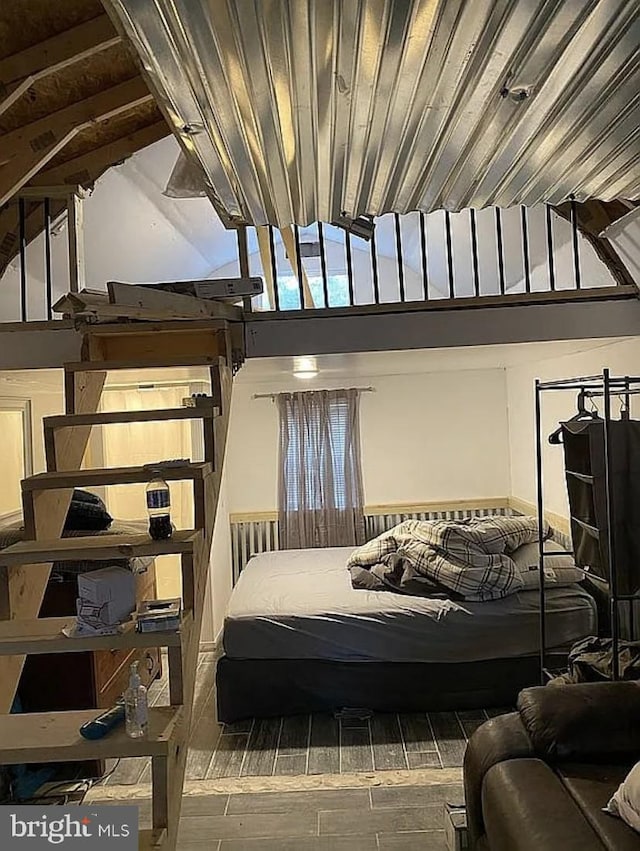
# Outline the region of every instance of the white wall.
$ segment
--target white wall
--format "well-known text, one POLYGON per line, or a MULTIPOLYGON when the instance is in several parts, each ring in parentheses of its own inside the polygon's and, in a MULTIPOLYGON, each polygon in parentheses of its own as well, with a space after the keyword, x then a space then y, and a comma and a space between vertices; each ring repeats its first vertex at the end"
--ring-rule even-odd
POLYGON ((229 520, 228 494, 229 470, 229 454, 227 451, 224 466, 211 551, 209 592, 205 612, 205 620, 202 633, 204 642, 218 637, 222 629, 227 605, 232 589, 232 573, 231 538, 229 520))
MULTIPOLYGON (((600 374, 606 366, 616 375, 637 374, 640 363, 640 337, 596 345, 577 346, 573 353, 530 361, 507 369, 507 386, 509 429, 509 448, 512 494, 531 503, 536 503, 534 402, 534 384, 536 377, 545 380, 600 374)), ((568 512, 562 446, 551 446, 545 438, 557 427, 560 420, 570 418, 576 411, 576 391, 550 392, 543 394, 542 419, 545 506, 546 510, 565 516, 568 512)), ((640 416, 640 400, 633 396, 632 413, 635 417, 640 416)), ((618 417, 618 407, 614 402, 613 415, 618 417)))
MULTIPOLYGON (((26 371, 0 372, 0 398, 9 399, 27 400, 31 401, 32 421, 32 439, 33 469, 34 473, 44 472, 46 468, 42 422, 44 417, 64 413, 63 376, 62 370, 26 371)), ((4 447, 0 447, 0 451, 4 451, 4 447)))
POLYGON ((312 382, 302 382, 285 373, 267 381, 251 382, 249 368, 235 380, 227 461, 229 495, 228 501, 230 513, 274 510, 277 506, 277 471, 278 417, 275 405, 268 399, 252 399, 253 394, 325 387, 375 386, 375 392, 361 394, 361 435, 365 500, 366 504, 403 503, 506 496, 509 492, 508 443, 505 378, 503 369, 466 370, 453 372, 386 375, 363 373, 326 376, 320 375, 312 382))
POLYGON ((635 282, 640 286, 640 213, 637 209, 607 229, 606 233, 621 259, 626 266, 635 282))

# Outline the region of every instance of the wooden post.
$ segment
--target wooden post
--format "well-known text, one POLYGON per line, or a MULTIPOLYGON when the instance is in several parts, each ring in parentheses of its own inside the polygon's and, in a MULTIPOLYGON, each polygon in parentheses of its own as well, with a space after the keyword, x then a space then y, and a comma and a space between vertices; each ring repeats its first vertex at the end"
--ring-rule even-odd
POLYGON ((0 566, 0 620, 11 620, 11 611, 9 585, 8 568, 0 566))
MULTIPOLYGON (((174 706, 178 706, 184 703, 183 682, 183 659, 182 647, 168 647, 169 683, 170 705, 174 706)), ((183 635, 183 641, 187 640, 187 636, 183 635)))
POLYGON ((181 558, 182 589, 183 607, 184 613, 193 612, 194 606, 194 573, 193 556, 190 554, 183 554, 181 558))
POLYGON ((270 310, 276 310, 276 304, 275 291, 278 281, 274 279, 273 266, 271 254, 271 246, 269 230, 268 226, 263 226, 256 229, 260 254, 264 277, 266 282, 270 310))
POLYGON ((169 791, 169 759, 166 757, 152 757, 152 819, 153 829, 168 828, 168 815, 169 803, 168 799, 169 791))
POLYGON ((70 291, 76 293, 85 287, 84 243, 83 238, 83 195, 78 191, 70 195, 67 202, 68 220, 68 242, 70 285, 70 291))
MULTIPOLYGON (((247 230, 246 226, 242 226, 237 229, 238 250, 240 273, 240 277, 249 277, 249 264, 248 249, 247 230)), ((252 312, 252 306, 251 297, 245 296, 243 299, 243 309, 248 312, 252 312)))

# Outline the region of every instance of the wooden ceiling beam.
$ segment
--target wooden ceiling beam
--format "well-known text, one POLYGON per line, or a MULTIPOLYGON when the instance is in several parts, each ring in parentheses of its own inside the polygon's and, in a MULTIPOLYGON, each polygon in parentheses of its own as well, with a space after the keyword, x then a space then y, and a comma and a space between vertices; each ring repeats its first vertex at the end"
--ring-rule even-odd
POLYGON ((0 115, 18 99, 37 81, 120 43, 121 39, 108 16, 103 14, 43 41, 24 50, 0 60, 0 115))
POLYGON ((139 150, 171 134, 171 130, 165 121, 161 120, 132 133, 72 158, 61 164, 41 171, 30 182, 29 186, 61 185, 67 183, 87 187, 95 182, 107 168, 123 161, 139 150))
POLYGON ((5 203, 40 170, 73 138, 82 130, 94 123, 107 120, 153 99, 142 77, 136 77, 79 102, 5 135, 0 140, 0 205, 5 203))

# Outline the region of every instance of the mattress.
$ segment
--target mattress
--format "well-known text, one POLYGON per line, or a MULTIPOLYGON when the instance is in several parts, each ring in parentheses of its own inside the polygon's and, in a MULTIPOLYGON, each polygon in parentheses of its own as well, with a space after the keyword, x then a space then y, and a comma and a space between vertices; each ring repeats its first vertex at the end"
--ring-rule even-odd
MULTIPOLYGON (((536 654, 539 650, 539 591, 523 591, 498 601, 469 603, 410 596, 384 591, 378 592, 352 588, 346 562, 352 547, 271 552, 254 556, 243 571, 232 594, 225 621, 223 643, 226 657, 237 659, 310 659, 356 661, 432 662, 464 662, 536 654)), ((546 590, 547 647, 560 647, 597 631, 597 619, 594 599, 577 584, 546 590)))

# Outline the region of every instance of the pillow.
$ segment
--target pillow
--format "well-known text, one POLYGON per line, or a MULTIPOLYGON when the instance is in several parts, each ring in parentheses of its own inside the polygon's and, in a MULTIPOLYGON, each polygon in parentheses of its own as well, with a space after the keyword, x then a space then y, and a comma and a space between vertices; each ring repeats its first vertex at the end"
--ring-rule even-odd
POLYGON ((640 761, 635 765, 609 801, 603 811, 620 818, 636 831, 640 833, 640 761))
POLYGON ((65 522, 64 531, 103 531, 109 528, 113 519, 106 509, 104 502, 96 495, 89 492, 76 489, 73 494, 65 522))
MULTIPOLYGON (((585 577, 585 573, 576 566, 573 556, 564 554, 562 548, 553 542, 547 541, 544 545, 545 552, 560 554, 545 558, 545 585, 560 587, 573 584, 582 581, 585 577)), ((538 542, 523 545, 510 553, 524 583, 524 590, 539 589, 539 553, 538 542)))

